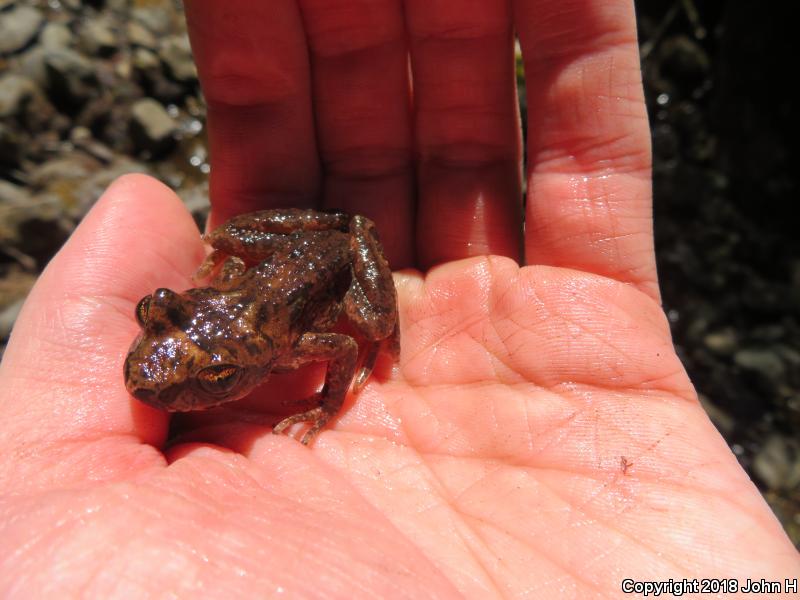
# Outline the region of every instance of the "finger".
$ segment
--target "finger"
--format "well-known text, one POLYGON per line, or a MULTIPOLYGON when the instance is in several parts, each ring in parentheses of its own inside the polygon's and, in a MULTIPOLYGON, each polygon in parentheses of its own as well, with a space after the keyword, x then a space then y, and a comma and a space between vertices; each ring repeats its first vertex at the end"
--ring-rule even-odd
POLYGON ((208 106, 209 145, 212 162, 210 192, 214 207, 211 226, 223 222, 235 214, 271 207, 296 206, 312 206, 318 197, 319 169, 312 112, 310 81, 306 43, 299 11, 294 0, 277 0, 269 2, 198 0, 189 0, 185 3, 189 33, 201 83, 208 106))
POLYGON ((122 369, 124 357, 139 329, 134 317, 135 302, 158 287, 187 288, 190 274, 202 258, 203 251, 196 225, 174 193, 151 177, 134 175, 120 178, 105 193, 39 278, 24 306, 12 334, 0 371, 0 448, 32 442, 88 441, 125 436, 158 445, 166 435, 166 416, 133 400, 125 390, 122 369))
POLYGON ((415 130, 419 167, 418 258, 423 267, 439 262, 489 253, 520 259, 521 248, 520 135, 513 61, 513 39, 508 2, 409 0, 406 5, 410 44, 416 117, 415 130))
POLYGON ((318 142, 324 174, 324 202, 326 206, 368 216, 376 222, 392 266, 398 268, 412 264, 412 228, 413 184, 408 63, 402 7, 399 0, 300 0, 310 50, 318 142))
POLYGON ((526 259, 529 264, 548 264, 592 272, 635 284, 657 298, 657 288, 652 233, 649 129, 642 90, 633 5, 629 0, 602 1, 584 0, 515 0, 515 18, 523 53, 527 85, 528 119, 528 194, 526 224, 526 259))

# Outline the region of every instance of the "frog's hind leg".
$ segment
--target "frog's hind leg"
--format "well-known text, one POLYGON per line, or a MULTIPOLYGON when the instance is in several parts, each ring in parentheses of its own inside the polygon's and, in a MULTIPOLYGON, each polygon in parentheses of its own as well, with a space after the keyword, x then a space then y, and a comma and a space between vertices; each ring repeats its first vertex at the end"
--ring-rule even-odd
POLYGON ((204 236, 204 241, 215 249, 229 256, 237 256, 249 262, 261 262, 277 251, 285 242, 288 235, 295 232, 337 230, 346 231, 351 217, 343 212, 324 212, 308 209, 270 209, 239 215, 231 219, 204 236))
POLYGON ((339 412, 354 375, 358 356, 358 345, 352 337, 336 333, 305 333, 295 346, 296 356, 287 367, 295 367, 307 362, 328 360, 328 366, 322 390, 313 397, 319 401, 319 406, 307 411, 290 416, 277 423, 272 429, 275 434, 281 433, 294 424, 302 422, 311 422, 311 428, 301 437, 301 443, 308 445, 330 419, 339 412))
POLYGON ((399 354, 399 333, 396 291, 389 266, 386 260, 373 222, 362 216, 354 216, 350 222, 351 242, 353 256, 352 273, 352 280, 343 302, 345 312, 353 326, 370 342, 360 369, 354 383, 354 392, 360 391, 373 369, 384 340, 391 337, 390 348, 393 354, 399 354))
POLYGON ((399 359, 400 349, 399 321, 396 320, 394 329, 390 337, 384 340, 374 341, 369 343, 360 367, 354 379, 353 386, 353 392, 356 394, 360 392, 373 370, 379 354, 382 349, 388 349, 389 354, 396 360, 399 359))
POLYGON ((192 278, 196 281, 202 281, 214 274, 211 285, 221 291, 225 291, 230 289, 236 285, 241 277, 246 271, 246 263, 240 258, 236 256, 228 256, 223 252, 214 250, 202 263, 192 278))

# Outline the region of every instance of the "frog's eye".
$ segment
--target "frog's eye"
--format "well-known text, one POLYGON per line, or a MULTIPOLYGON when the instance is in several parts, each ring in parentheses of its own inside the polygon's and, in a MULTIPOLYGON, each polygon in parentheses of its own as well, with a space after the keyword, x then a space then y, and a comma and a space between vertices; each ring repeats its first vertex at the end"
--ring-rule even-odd
POLYGON ((137 305, 135 311, 136 319, 140 326, 143 327, 145 326, 147 320, 150 304, 152 297, 151 295, 147 295, 140 300, 137 305))
POLYGON ((238 383, 242 372, 240 368, 234 365, 221 364, 207 367, 201 370, 197 375, 197 379, 202 389, 208 393, 214 395, 219 395, 227 393, 238 383))

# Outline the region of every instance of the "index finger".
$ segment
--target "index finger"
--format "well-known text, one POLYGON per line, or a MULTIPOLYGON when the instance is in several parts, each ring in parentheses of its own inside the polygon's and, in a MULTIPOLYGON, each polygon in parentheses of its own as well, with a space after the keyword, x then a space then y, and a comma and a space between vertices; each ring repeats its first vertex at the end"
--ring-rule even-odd
POLYGON ((295 0, 272 0, 268 2, 252 2, 248 0, 186 0, 185 6, 188 29, 199 76, 208 108, 208 131, 212 171, 210 177, 210 195, 213 204, 212 227, 235 215, 265 208, 295 206, 313 208, 319 197, 320 170, 313 120, 308 50, 300 12, 295 0))

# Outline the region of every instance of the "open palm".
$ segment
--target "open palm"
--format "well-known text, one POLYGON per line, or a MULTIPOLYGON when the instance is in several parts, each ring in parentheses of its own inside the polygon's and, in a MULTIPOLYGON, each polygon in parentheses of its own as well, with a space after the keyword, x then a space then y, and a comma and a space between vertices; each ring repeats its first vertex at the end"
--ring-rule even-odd
MULTIPOLYGON (((417 116, 414 136, 394 136, 395 146, 361 140, 359 150, 336 148, 336 119, 353 88, 325 87, 332 68, 352 73, 362 54, 351 48, 358 19, 382 19, 382 9, 344 14, 351 27, 338 45, 325 36, 324 2, 299 2, 315 66, 315 98, 323 91, 331 113, 289 115, 269 138, 235 137, 237 120, 279 112, 285 98, 253 98, 235 111, 218 82, 264 92, 264 81, 226 79, 213 72, 226 57, 207 32, 225 39, 226 22, 240 34, 250 6, 194 1, 187 8, 210 111, 215 168, 212 187, 217 221, 235 212, 283 204, 308 204, 321 191, 326 203, 374 217, 395 265, 431 267, 425 275, 411 269, 397 273, 403 348, 400 363, 380 362, 371 381, 309 449, 269 431, 283 400, 301 396, 320 381, 321 372, 308 370, 271 381, 244 402, 174 420, 129 398, 124 388, 120 364, 136 331, 134 302, 156 287, 185 288, 203 253, 190 218, 172 192, 147 177, 125 177, 111 187, 42 276, 23 310, 0 369, 0 588, 6 594, 71 592, 90 595, 343 596, 417 597, 456 596, 614 597, 625 579, 644 581, 691 578, 783 579, 799 572, 799 557, 703 411, 674 351, 658 298, 649 215, 649 153, 630 8, 627 3, 581 4, 580 16, 546 2, 513 2, 529 75, 530 132, 525 267, 519 267, 522 234, 515 202, 518 137, 511 132, 513 87, 492 98, 462 93, 466 103, 425 124, 440 98, 425 77, 427 60, 464 57, 454 41, 481 40, 482 52, 466 53, 472 63, 492 54, 493 37, 479 27, 505 22, 495 40, 505 53, 511 44, 508 7, 458 12, 455 2, 431 3, 430 15, 407 2, 417 116), (404 172, 397 157, 413 147, 418 169, 404 172), (413 218, 411 189, 419 193, 417 219, 413 218), (340 52, 319 52, 319 39, 340 52), (423 23, 440 32, 418 32, 423 23)), ((384 104, 369 127, 388 136, 398 120, 384 104)), ((511 66, 484 72, 478 74, 510 84, 511 66)), ((371 21, 364 31, 386 31, 371 21)), ((282 36, 291 27, 279 19, 282 36)))

